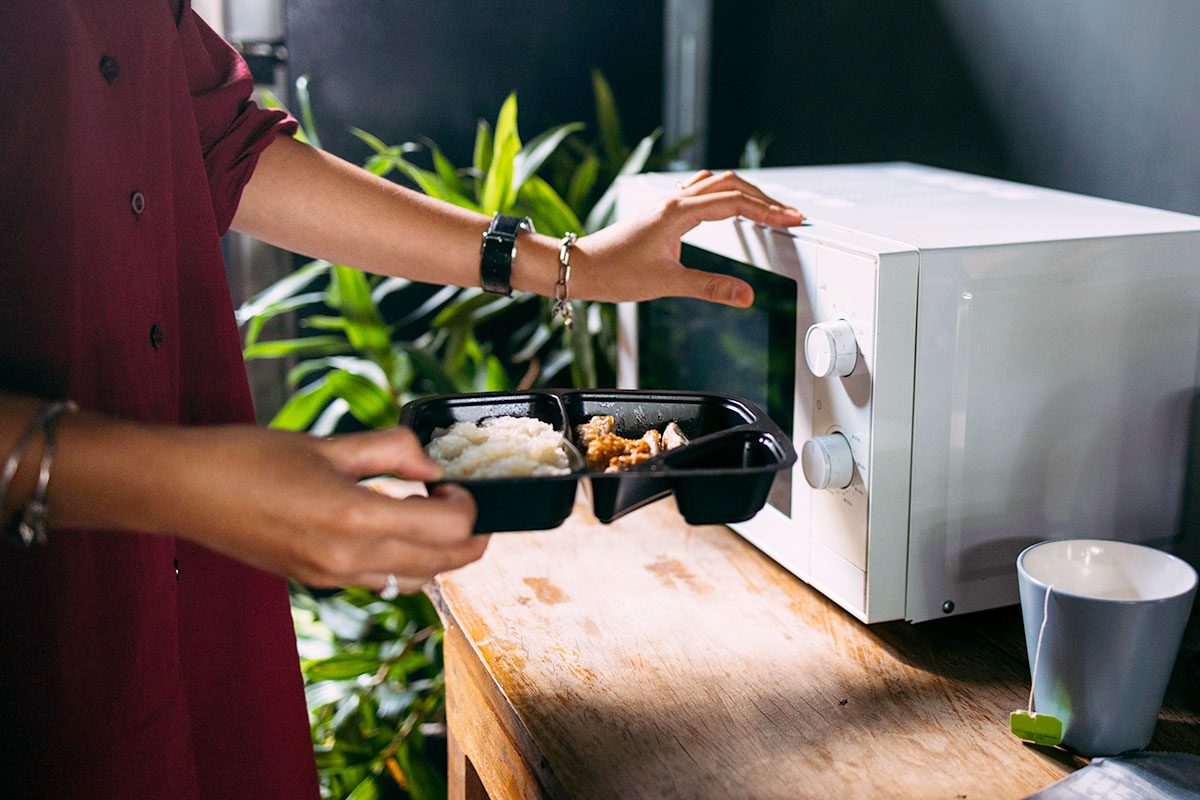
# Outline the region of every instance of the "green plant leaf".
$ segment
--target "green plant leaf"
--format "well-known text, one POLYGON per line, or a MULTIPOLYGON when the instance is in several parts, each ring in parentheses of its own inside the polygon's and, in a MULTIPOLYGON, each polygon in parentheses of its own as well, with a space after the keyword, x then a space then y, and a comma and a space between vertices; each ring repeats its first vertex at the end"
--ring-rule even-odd
POLYGON ((269 427, 277 429, 299 431, 307 429, 334 397, 332 390, 322 379, 292 396, 277 413, 269 423, 269 427))
POLYGON ((310 712, 322 706, 342 700, 357 688, 356 682, 349 680, 319 680, 305 687, 306 704, 310 712))
POLYGON ((583 227, 577 216, 548 183, 539 177, 533 175, 522 188, 517 206, 528 213, 534 220, 537 230, 560 238, 568 232, 582 233, 583 227))
POLYGON ((396 754, 397 761, 408 782, 408 792, 413 800, 439 800, 448 796, 445 778, 423 755, 424 738, 417 733, 404 741, 396 754))
POLYGON ((349 411, 348 403, 342 398, 335 397, 309 427, 308 432, 315 436, 329 436, 335 432, 342 419, 349 411))
POLYGON ((427 138, 423 140, 430 151, 436 173, 446 188, 453 193, 465 198, 467 191, 453 165, 444 155, 436 143, 427 138))
POLYGON ((389 155, 389 147, 377 136, 357 127, 352 126, 347 130, 368 145, 375 153, 385 156, 389 155))
POLYGON ((477 124, 476 135, 473 152, 473 167, 477 175, 481 177, 487 174, 492 160, 493 144, 491 128, 486 120, 480 119, 477 124))
POLYGON ((408 391, 416 375, 410 356, 402 350, 397 349, 394 353, 391 370, 387 376, 390 387, 397 397, 399 402, 404 402, 401 396, 408 391))
POLYGON ((413 285, 413 281, 407 278, 397 277, 385 277, 372 290, 372 299, 377 304, 394 292, 403 290, 413 285))
POLYGON ((342 314, 346 336, 357 351, 370 353, 377 358, 384 358, 391 348, 390 333, 373 298, 369 281, 363 273, 352 268, 336 265, 332 268, 327 303, 342 314))
POLYGON ((376 429, 395 426, 399 413, 399 406, 388 390, 367 378, 347 371, 338 370, 328 374, 325 379, 333 393, 348 403, 350 413, 363 424, 376 429))
MULTIPOLYGON (((268 88, 262 87, 256 87, 255 92, 258 102, 263 108, 275 110, 281 110, 290 114, 286 106, 278 96, 268 88)), ((312 144, 305 132, 302 126, 298 126, 292 137, 305 144, 312 144)))
POLYGON ((317 600, 318 613, 322 622, 334 635, 343 640, 356 641, 362 638, 369 629, 371 624, 370 613, 339 595, 317 600))
POLYGON ((589 155, 581 162, 572 175, 564 201, 573 209, 581 213, 595 186, 600 170, 600 159, 594 155, 589 155))
POLYGON ((439 175, 433 172, 419 168, 401 157, 393 157, 391 162, 394 167, 411 180, 427 195, 473 211, 479 211, 479 206, 464 195, 445 184, 439 175))
POLYGON ((286 380, 288 386, 294 388, 310 375, 325 370, 339 369, 360 375, 382 386, 388 383, 386 374, 379 364, 371 360, 347 356, 334 356, 336 357, 308 359, 298 364, 287 373, 286 380))
MULTIPOLYGON (((610 224, 615 211, 616 193, 616 181, 614 180, 597 203, 588 216, 586 226, 587 232, 593 232, 610 224)), ((651 152, 656 141, 661 133, 661 129, 657 129, 640 141, 618 172, 618 176, 634 174, 642 170, 651 152)))
POLYGON ((461 292, 467 291, 455 286, 446 286, 438 290, 418 307, 404 316, 395 323, 395 328, 400 328, 437 311, 456 298, 461 292))
POLYGON ((328 331, 345 331, 347 324, 347 320, 339 316, 317 315, 310 315, 303 318, 300 323, 302 327, 310 329, 328 331))
POLYGON ((459 299, 443 308, 433 320, 430 325, 435 328, 451 327, 468 321, 475 311, 501 299, 508 299, 497 295, 486 293, 479 289, 467 289, 460 293, 459 299))
POLYGON ((553 331, 549 324, 543 321, 536 325, 532 334, 519 351, 510 356, 515 363, 524 363, 533 358, 541 348, 550 340, 553 331))
POLYGON ((673 167, 673 162, 679 159, 684 151, 696 141, 697 133, 691 133, 668 145, 662 150, 647 160, 646 168, 651 171, 673 167))
POLYGON ((621 162, 626 156, 626 149, 622 137, 620 120, 610 86, 602 72, 594 68, 591 73, 597 119, 602 147, 606 157, 613 164, 621 162))
POLYGON ((344 338, 337 336, 312 336, 293 339, 276 340, 265 342, 258 342, 244 350, 243 355, 246 360, 292 357, 300 358, 335 355, 345 353, 351 346, 344 338))
POLYGON ((361 271, 345 266, 335 265, 332 269, 327 301, 331 307, 350 317, 361 320, 380 319, 378 310, 372 298, 370 285, 365 275, 361 271))
POLYGON ((578 388, 594 388, 597 383, 597 377, 592 336, 588 323, 586 303, 576 301, 572 303, 572 311, 575 323, 571 329, 567 330, 564 334, 573 355, 571 366, 573 384, 578 388))
POLYGON ((430 382, 433 392, 441 394, 458 392, 457 386, 439 360, 423 348, 415 345, 401 345, 400 349, 409 356, 416 377, 425 379, 430 382))
POLYGON ((557 149, 568 135, 584 128, 584 124, 579 122, 560 125, 543 132, 526 144, 514 158, 512 186, 513 192, 518 192, 527 179, 535 175, 545 162, 557 149))
POLYGON ((272 306, 298 293, 327 272, 331 265, 327 261, 315 260, 304 265, 295 271, 273 283, 245 302, 235 313, 239 325, 263 313, 272 306))
POLYGON ((540 386, 545 386, 547 381, 551 379, 573 362, 574 354, 572 349, 568 348, 555 351, 544 362, 535 383, 540 386))
POLYGON ((276 316, 313 305, 322 304, 325 296, 323 292, 298 294, 284 299, 265 308, 258 314, 250 318, 246 330, 244 346, 248 347, 256 343, 265 324, 276 316))
POLYGON ((395 161, 390 156, 371 155, 363 165, 363 167, 366 171, 378 176, 383 177, 387 176, 395 167, 395 161))
POLYGON ((494 355, 488 355, 485 361, 485 378, 483 391, 508 391, 513 387, 507 372, 499 358, 494 355))
POLYGON ((517 126, 517 98, 515 92, 508 96, 501 108, 496 124, 492 159, 485 176, 480 201, 481 210, 487 214, 507 210, 513 196, 512 188, 514 160, 521 147, 517 126))
POLYGON ((355 787, 355 788, 346 798, 346 800, 379 800, 381 794, 379 784, 379 778, 371 774, 355 787))
POLYGON ((310 81, 308 75, 301 75, 295 81, 295 94, 301 111, 300 122, 308 142, 313 147, 323 149, 318 134, 315 124, 309 86, 310 81))

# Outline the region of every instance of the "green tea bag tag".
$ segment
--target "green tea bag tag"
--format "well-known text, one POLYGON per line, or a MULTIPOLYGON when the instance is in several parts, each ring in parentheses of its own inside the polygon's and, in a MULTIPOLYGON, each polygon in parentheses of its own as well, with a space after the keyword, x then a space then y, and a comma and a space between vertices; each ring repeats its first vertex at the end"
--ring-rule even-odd
POLYGON ((1028 705, 1027 710, 1016 710, 1010 713, 1010 728, 1013 734, 1026 741, 1041 745, 1055 746, 1062 742, 1063 727, 1061 720, 1052 715, 1034 712, 1034 693, 1043 639, 1048 619, 1049 603, 1053 585, 1048 585, 1044 597, 1043 617, 1039 631, 1035 649, 1028 705))
POLYGON ((1057 718, 1047 714, 1041 714, 1025 710, 1017 710, 1010 713, 1010 726, 1012 733, 1022 739, 1036 744, 1053 746, 1062 742, 1062 722, 1057 718))

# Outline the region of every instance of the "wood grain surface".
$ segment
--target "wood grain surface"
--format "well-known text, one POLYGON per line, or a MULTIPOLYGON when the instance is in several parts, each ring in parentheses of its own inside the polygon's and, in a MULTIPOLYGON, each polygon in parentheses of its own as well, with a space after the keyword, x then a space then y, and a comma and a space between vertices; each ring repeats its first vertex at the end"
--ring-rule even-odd
MULTIPOLYGON (((1029 677, 1017 608, 916 625, 900 622, 866 627, 723 527, 688 527, 668 499, 605 527, 581 509, 557 532, 494 535, 483 561, 440 577, 431 591, 447 622, 448 721, 461 759, 457 773, 479 781, 493 800, 510 797, 631 798, 1021 798, 1065 775, 1083 762, 1060 750, 1023 745, 1008 732, 1008 713, 1025 704, 1029 677)), ((1152 747, 1200 753, 1200 716, 1179 675, 1152 747)), ((1184 651, 1196 647, 1195 623, 1184 651)))

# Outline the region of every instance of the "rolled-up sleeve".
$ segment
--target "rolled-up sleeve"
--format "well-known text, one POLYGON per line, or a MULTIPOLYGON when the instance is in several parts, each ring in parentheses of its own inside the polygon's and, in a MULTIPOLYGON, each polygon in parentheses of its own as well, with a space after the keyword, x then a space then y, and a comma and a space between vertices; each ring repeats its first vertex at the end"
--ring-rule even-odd
POLYGON ((277 135, 294 133, 298 123, 283 111, 259 108, 250 98, 254 82, 242 57, 190 9, 179 26, 194 112, 200 139, 218 230, 223 234, 231 223, 245 186, 253 172, 262 151, 273 142, 277 135))

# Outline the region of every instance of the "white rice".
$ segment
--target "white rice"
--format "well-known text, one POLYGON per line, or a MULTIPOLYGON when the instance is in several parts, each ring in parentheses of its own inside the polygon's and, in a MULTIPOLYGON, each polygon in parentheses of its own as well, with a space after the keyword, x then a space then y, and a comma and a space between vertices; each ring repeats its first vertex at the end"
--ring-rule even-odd
POLYGON ((502 416, 483 420, 479 423, 459 422, 447 428, 436 428, 426 450, 428 455, 443 466, 446 479, 545 476, 569 474, 570 470, 561 434, 550 425, 537 419, 502 416))

